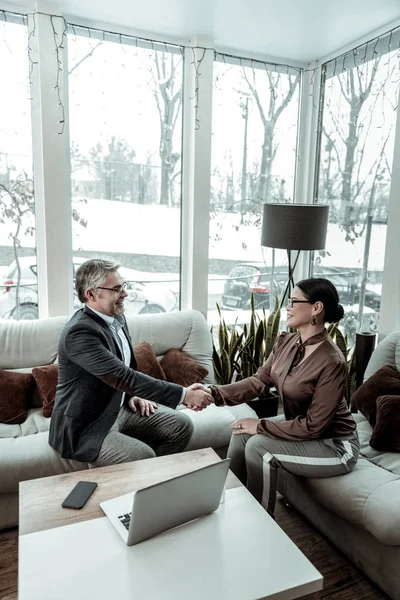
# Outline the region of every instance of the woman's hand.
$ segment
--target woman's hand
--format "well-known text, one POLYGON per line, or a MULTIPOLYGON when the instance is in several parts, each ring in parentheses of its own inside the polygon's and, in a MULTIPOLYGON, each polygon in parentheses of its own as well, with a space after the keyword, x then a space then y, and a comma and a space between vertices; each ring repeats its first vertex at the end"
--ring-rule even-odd
POLYGON ((130 398, 128 403, 131 410, 136 413, 138 409, 135 407, 139 407, 140 412, 141 416, 148 416, 154 412, 158 408, 157 404, 151 401, 134 396, 134 397, 130 398))
POLYGON ((257 432, 257 427, 259 423, 259 419, 251 418, 245 418, 239 420, 232 425, 232 431, 233 435, 238 435, 242 434, 255 435, 257 432))

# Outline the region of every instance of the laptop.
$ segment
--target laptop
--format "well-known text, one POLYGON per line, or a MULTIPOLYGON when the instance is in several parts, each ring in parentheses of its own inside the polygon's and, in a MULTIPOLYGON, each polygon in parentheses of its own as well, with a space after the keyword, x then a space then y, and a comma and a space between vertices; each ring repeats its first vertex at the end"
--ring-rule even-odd
POLYGON ((101 508, 129 547, 167 530, 186 523, 216 510, 219 506, 230 464, 230 458, 218 462, 153 485, 125 495, 100 503, 101 508))

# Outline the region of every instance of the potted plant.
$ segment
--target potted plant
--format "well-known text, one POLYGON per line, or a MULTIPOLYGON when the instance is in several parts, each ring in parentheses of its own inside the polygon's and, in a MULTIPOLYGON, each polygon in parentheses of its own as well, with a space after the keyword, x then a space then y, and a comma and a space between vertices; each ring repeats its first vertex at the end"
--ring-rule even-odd
MULTIPOLYGON (((218 348, 213 340, 213 364, 217 384, 225 384, 240 380, 255 374, 257 370, 267 360, 279 334, 280 312, 278 300, 277 299, 274 310, 267 318, 264 308, 261 316, 255 311, 253 295, 251 296, 250 305, 250 322, 241 327, 236 323, 231 326, 227 326, 222 316, 220 308, 217 303, 220 320, 218 328, 218 348)), ((259 417, 264 417, 276 415, 279 401, 278 395, 272 391, 268 390, 265 396, 259 397, 257 401, 253 401, 249 404, 257 413, 259 417)))
POLYGON ((220 320, 218 328, 218 346, 214 343, 213 326, 211 328, 211 332, 213 343, 213 354, 212 356, 216 383, 222 385, 231 383, 236 379, 234 378, 237 367, 237 359, 238 351, 243 339, 243 332, 239 334, 236 329, 236 324, 231 327, 227 326, 221 312, 220 307, 217 302, 217 308, 220 320))

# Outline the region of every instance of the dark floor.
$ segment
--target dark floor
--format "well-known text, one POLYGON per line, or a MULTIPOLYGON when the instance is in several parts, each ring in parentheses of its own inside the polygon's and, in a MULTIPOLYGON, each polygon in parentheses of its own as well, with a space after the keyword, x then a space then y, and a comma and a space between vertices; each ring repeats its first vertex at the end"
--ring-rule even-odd
POLYGON ((286 506, 281 499, 277 502, 276 513, 276 521, 303 553, 324 577, 324 587, 321 597, 331 600, 392 600, 374 584, 338 550, 309 523, 302 518, 294 509, 286 506))

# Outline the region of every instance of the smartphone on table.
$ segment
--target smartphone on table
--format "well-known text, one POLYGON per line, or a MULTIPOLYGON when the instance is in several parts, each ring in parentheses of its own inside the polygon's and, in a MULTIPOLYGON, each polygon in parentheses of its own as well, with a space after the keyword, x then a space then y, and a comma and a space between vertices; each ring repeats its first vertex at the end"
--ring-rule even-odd
POLYGON ((66 508, 81 509, 85 504, 96 488, 98 484, 94 482, 83 481, 79 481, 72 490, 62 503, 62 507, 66 508))

